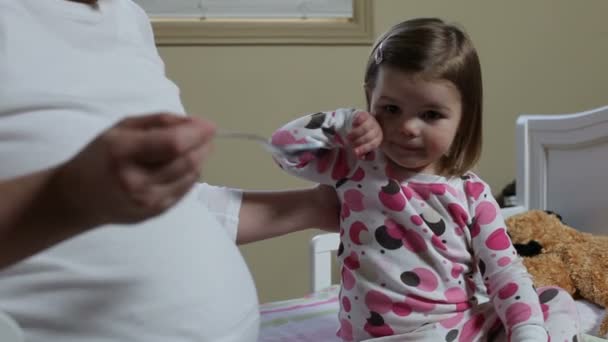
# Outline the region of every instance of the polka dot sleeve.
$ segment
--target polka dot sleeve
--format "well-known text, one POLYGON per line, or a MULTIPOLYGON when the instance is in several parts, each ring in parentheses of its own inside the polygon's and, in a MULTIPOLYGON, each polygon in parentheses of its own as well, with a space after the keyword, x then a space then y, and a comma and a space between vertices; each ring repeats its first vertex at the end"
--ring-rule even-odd
POLYGON ((280 155, 273 155, 274 159, 284 170, 293 175, 312 181, 333 186, 341 180, 348 177, 356 168, 357 159, 352 149, 348 146, 346 137, 352 126, 352 122, 357 112, 353 109, 338 109, 334 111, 314 113, 292 121, 273 133, 272 142, 277 145, 294 145, 312 142, 318 143, 319 147, 316 151, 304 153, 296 156, 288 157, 280 155))
POLYGON ((531 278, 522 263, 514 248, 506 230, 506 226, 498 205, 493 197, 489 186, 478 178, 472 177, 464 183, 469 206, 469 227, 474 258, 478 270, 482 276, 492 302, 509 335, 517 336, 517 341, 528 340, 527 335, 535 341, 546 341, 547 335, 543 325, 543 315, 537 294, 533 287, 531 278))

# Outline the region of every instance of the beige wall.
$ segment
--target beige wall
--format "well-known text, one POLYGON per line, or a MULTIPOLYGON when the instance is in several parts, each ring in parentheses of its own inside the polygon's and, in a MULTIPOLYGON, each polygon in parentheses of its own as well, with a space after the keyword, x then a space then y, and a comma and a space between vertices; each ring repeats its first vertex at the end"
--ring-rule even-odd
MULTIPOLYGON (((485 145, 478 171, 497 191, 515 176, 514 147, 514 125, 517 115, 523 113, 560 113, 573 112, 608 104, 608 27, 605 23, 608 1, 596 0, 577 2, 566 0, 507 1, 373 0, 373 18, 376 35, 400 20, 420 16, 437 16, 463 24, 476 43, 482 62, 485 97, 485 145)), ((362 70, 369 46, 207 46, 203 47, 161 47, 161 54, 166 62, 169 75, 181 86, 185 104, 189 113, 203 115, 216 121, 220 127, 248 130, 267 135, 277 126, 295 116, 308 112, 345 106, 364 106, 361 87, 362 70)), ((242 251, 254 275, 262 302, 300 296, 307 292, 309 266, 307 260, 308 239, 317 231, 313 230, 242 247, 242 251)), ((277 189, 306 185, 281 172, 260 148, 230 141, 217 141, 215 153, 203 179, 211 183, 258 189, 277 189)))

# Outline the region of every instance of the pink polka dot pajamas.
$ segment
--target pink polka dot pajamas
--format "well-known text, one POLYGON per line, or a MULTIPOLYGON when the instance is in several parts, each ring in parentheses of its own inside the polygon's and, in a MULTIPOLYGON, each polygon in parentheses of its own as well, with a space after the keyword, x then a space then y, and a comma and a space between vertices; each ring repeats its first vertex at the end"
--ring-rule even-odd
POLYGON ((506 232, 504 220, 487 184, 470 172, 461 177, 448 178, 429 174, 414 174, 400 182, 395 179, 381 151, 372 152, 363 160, 357 159, 344 138, 351 128, 355 110, 339 109, 332 112, 318 113, 297 119, 275 132, 272 137, 273 143, 285 145, 315 140, 323 143, 324 148, 292 158, 274 157, 280 166, 290 173, 309 180, 334 186, 341 201, 341 241, 337 257, 341 265, 340 327, 337 333, 344 341, 376 340, 381 341, 548 341, 577 341, 579 323, 574 302, 567 293, 558 288, 545 288, 535 291, 530 278, 514 249, 506 232))

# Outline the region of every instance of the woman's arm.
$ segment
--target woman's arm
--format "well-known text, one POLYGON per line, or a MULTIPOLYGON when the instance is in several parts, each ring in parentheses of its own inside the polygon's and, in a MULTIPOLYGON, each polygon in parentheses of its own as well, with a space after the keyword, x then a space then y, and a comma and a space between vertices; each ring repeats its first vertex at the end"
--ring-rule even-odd
POLYGON ((51 190, 52 179, 55 174, 56 169, 51 169, 6 181, 0 182, 0 196, 3 200, 0 209, 0 267, 4 267, 73 236, 85 231, 89 226, 80 215, 66 211, 62 203, 54 198, 54 190, 51 190))
POLYGON ((340 207, 334 188, 323 185, 319 185, 313 188, 283 191, 249 192, 244 192, 240 211, 237 238, 238 245, 278 236, 308 228, 319 228, 338 232, 340 207))

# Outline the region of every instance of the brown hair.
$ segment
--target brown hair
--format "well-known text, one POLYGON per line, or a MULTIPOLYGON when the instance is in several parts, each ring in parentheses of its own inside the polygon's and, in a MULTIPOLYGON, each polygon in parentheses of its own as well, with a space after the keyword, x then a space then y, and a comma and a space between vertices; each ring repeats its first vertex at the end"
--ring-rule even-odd
MULTIPOLYGON (((405 72, 419 75, 426 79, 447 80, 454 84, 460 93, 462 104, 462 118, 448 155, 444 156, 439 163, 439 172, 445 175, 460 176, 473 167, 480 157, 482 142, 482 106, 483 100, 481 70, 478 55, 470 39, 462 29, 435 18, 420 18, 404 21, 394 26, 380 37, 375 43, 368 59, 364 80, 367 89, 374 89, 380 65, 386 65, 405 72)), ((370 111, 370 100, 368 96, 367 106, 370 111)))

